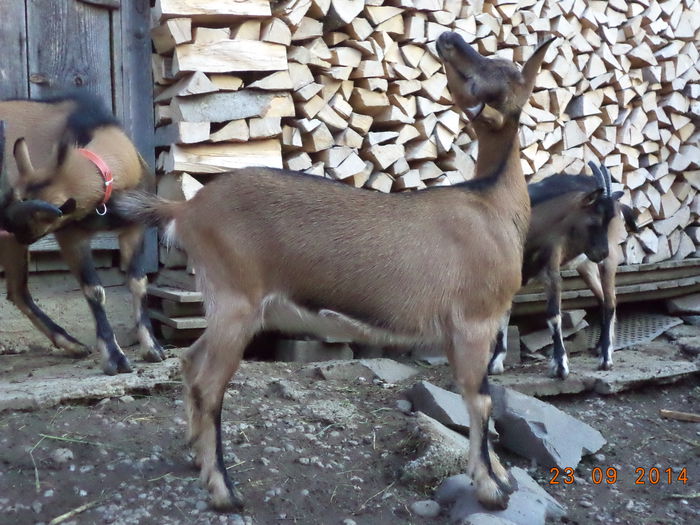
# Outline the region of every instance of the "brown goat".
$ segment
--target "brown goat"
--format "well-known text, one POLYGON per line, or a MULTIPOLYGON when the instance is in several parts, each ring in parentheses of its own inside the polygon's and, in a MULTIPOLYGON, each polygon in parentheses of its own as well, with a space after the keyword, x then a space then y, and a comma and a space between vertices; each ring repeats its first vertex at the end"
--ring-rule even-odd
POLYGON ((80 283, 96 322, 97 345, 103 357, 103 371, 108 374, 132 371, 129 362, 117 342, 104 310, 105 293, 95 269, 90 250, 90 237, 97 231, 118 230, 123 269, 128 269, 128 284, 133 295, 143 359, 160 362, 164 357, 163 350, 152 335, 151 323, 145 311, 146 279, 143 267, 143 226, 117 218, 111 210, 113 201, 107 201, 110 192, 116 200, 121 191, 141 187, 147 167, 132 143, 99 100, 85 93, 76 93, 65 97, 45 101, 13 100, 0 102, 0 119, 6 122, 4 153, 5 168, 0 185, 0 228, 6 232, 0 235, 0 266, 4 267, 8 297, 55 345, 73 355, 82 356, 88 352, 87 348, 50 319, 34 302, 28 290, 28 245, 49 233, 54 232, 64 259, 80 283), (12 152, 15 164, 6 161, 12 152), (113 181, 108 182, 107 171, 111 171, 113 181), (97 161, 91 160, 90 155, 97 155, 97 161), (96 162, 105 164, 101 171, 96 162))
POLYGON ((263 328, 323 335, 341 332, 360 342, 387 343, 427 341, 445 347, 471 416, 469 471, 476 484, 479 501, 488 507, 505 508, 515 483, 488 445, 487 432, 491 404, 486 373, 490 350, 499 324, 521 282, 522 251, 528 227, 530 204, 520 162, 518 131, 520 113, 529 96, 549 42, 541 45, 520 71, 512 62, 481 57, 455 33, 443 33, 437 42, 454 98, 472 123, 480 141, 475 179, 459 185, 410 193, 384 194, 357 189, 310 175, 268 168, 247 168, 223 174, 185 202, 171 202, 146 194, 125 195, 117 206, 123 215, 166 227, 166 236, 186 249, 194 266, 205 301, 208 327, 182 358, 190 442, 214 508, 225 509, 242 505, 242 498, 231 485, 223 461, 221 438, 221 404, 227 383, 238 368, 246 343, 263 328))

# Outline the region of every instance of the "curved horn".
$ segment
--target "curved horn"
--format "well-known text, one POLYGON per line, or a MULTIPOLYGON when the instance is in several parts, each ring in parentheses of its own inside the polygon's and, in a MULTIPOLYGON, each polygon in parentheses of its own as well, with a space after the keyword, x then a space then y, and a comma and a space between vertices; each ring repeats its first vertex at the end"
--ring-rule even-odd
POLYGON ((54 219, 62 216, 63 212, 56 206, 47 202, 39 200, 29 200, 27 201, 16 201, 9 204, 4 213, 7 222, 8 230, 12 231, 18 227, 25 225, 38 215, 40 215, 44 218, 49 219, 54 219))
POLYGON ((612 196, 612 192, 611 188, 612 184, 611 175, 608 169, 602 163, 600 166, 603 175, 603 179, 605 183, 606 187, 607 196, 610 197, 612 196))
MULTIPOLYGON (((598 187, 604 190, 607 195, 607 185, 604 177, 600 169, 593 161, 589 161, 588 164, 592 171, 594 176, 595 176, 598 183, 598 187)), ((602 163, 600 167, 603 167, 602 163)))

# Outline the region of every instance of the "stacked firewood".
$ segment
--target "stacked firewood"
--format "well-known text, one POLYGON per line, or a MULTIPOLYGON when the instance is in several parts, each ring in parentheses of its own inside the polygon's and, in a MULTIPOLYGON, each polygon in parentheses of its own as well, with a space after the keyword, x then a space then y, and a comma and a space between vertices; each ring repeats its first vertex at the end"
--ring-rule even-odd
POLYGON ((356 186, 387 192, 454 184, 472 178, 475 166, 476 146, 472 129, 453 105, 434 42, 443 31, 455 30, 484 55, 494 54, 522 63, 539 41, 552 34, 560 37, 548 52, 535 92, 521 117, 522 167, 532 182, 557 172, 582 173, 588 160, 603 161, 610 168, 616 188, 624 191, 623 201, 636 209, 641 230, 620 244, 627 264, 686 258, 700 249, 700 227, 694 225, 700 213, 700 133, 696 128, 700 115, 699 2, 695 0, 636 1, 530 0, 305 0, 232 2, 228 0, 156 0, 153 36, 158 168, 164 173, 158 190, 167 197, 189 198, 210 174, 241 166, 266 165, 305 171, 356 186))

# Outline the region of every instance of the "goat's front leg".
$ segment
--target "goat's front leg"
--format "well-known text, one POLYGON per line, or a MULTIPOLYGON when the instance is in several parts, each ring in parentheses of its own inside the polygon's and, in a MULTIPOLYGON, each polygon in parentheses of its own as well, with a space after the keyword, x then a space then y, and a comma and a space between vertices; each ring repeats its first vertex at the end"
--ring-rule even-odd
POLYGON ((507 355, 507 336, 510 317, 510 309, 504 316, 496 336, 494 348, 488 367, 488 373, 494 375, 502 374, 504 371, 504 362, 507 355))
POLYGON ((195 463, 200 466, 200 479, 210 494, 210 504, 214 509, 224 511, 239 509, 243 507, 243 498, 233 485, 225 468, 222 441, 221 416, 223 397, 227 384, 239 366, 246 344, 251 339, 250 328, 252 321, 249 315, 231 311, 226 304, 216 312, 217 318, 208 318, 209 325, 202 336, 185 355, 183 359, 183 373, 189 428, 189 440, 195 454, 195 463))
POLYGON ((4 267, 8 299, 43 333, 48 337, 55 346, 64 350, 74 357, 83 357, 89 354, 89 348, 70 335, 61 327, 52 321, 35 303, 28 289, 28 261, 29 253, 27 247, 17 242, 13 237, 5 236, 0 239, 0 267, 4 267))
POLYGON ((142 358, 149 362, 159 362, 166 358, 164 350, 154 336, 151 322, 147 312, 147 279, 144 268, 144 232, 142 226, 133 226, 122 231, 119 236, 120 249, 122 270, 127 270, 128 285, 132 295, 137 332, 140 344, 142 358))
POLYGON ((561 293, 560 256, 557 250, 551 257, 543 271, 542 278, 547 298, 546 313, 547 323, 550 329, 552 336, 553 348, 549 372, 550 376, 565 379, 569 373, 568 359, 563 340, 561 322, 561 293))
POLYGON ((614 342, 616 315, 616 298, 615 281, 617 262, 613 256, 610 256, 598 265, 600 272, 603 295, 603 300, 601 303, 601 325, 600 329, 601 333, 597 348, 599 355, 599 369, 606 370, 610 370, 613 365, 612 354, 614 350, 614 342))
POLYGON ((475 482, 478 500, 488 509, 506 509, 510 495, 515 489, 517 484, 512 476, 503 466, 491 448, 488 437, 488 428, 492 403, 488 386, 487 364, 493 333, 485 322, 474 321, 469 323, 461 323, 460 327, 454 330, 447 354, 455 373, 455 377, 467 405, 470 418, 469 475, 475 482))
POLYGON ((105 297, 105 292, 94 265, 89 242, 89 234, 75 229, 60 230, 55 234, 61 250, 62 255, 72 272, 79 281, 81 288, 91 310, 96 323, 97 346, 102 356, 102 370, 108 375, 131 372, 131 366, 116 340, 113 330, 108 320, 104 309, 105 297))

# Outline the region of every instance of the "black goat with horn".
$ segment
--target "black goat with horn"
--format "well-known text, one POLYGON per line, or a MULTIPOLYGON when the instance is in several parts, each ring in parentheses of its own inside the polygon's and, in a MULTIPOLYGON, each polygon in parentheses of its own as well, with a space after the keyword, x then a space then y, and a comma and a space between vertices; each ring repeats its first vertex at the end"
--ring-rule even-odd
MULTIPOLYGON (((553 351, 550 363, 550 375, 564 379, 570 373, 561 330, 561 283, 560 268, 564 265, 574 266, 595 296, 601 307, 601 332, 597 347, 600 369, 609 370, 612 366, 616 304, 615 277, 620 255, 616 247, 624 233, 623 219, 629 231, 637 231, 632 211, 629 207, 620 203, 621 191, 612 192, 612 183, 610 173, 605 166, 588 162, 594 176, 558 174, 528 186, 532 213, 525 249, 523 267, 523 285, 536 276, 544 283, 547 300, 546 311, 547 323, 552 333, 553 351)), ((489 364, 489 374, 503 373, 506 353, 506 330, 510 316, 506 316, 497 337, 494 351, 489 364)))

